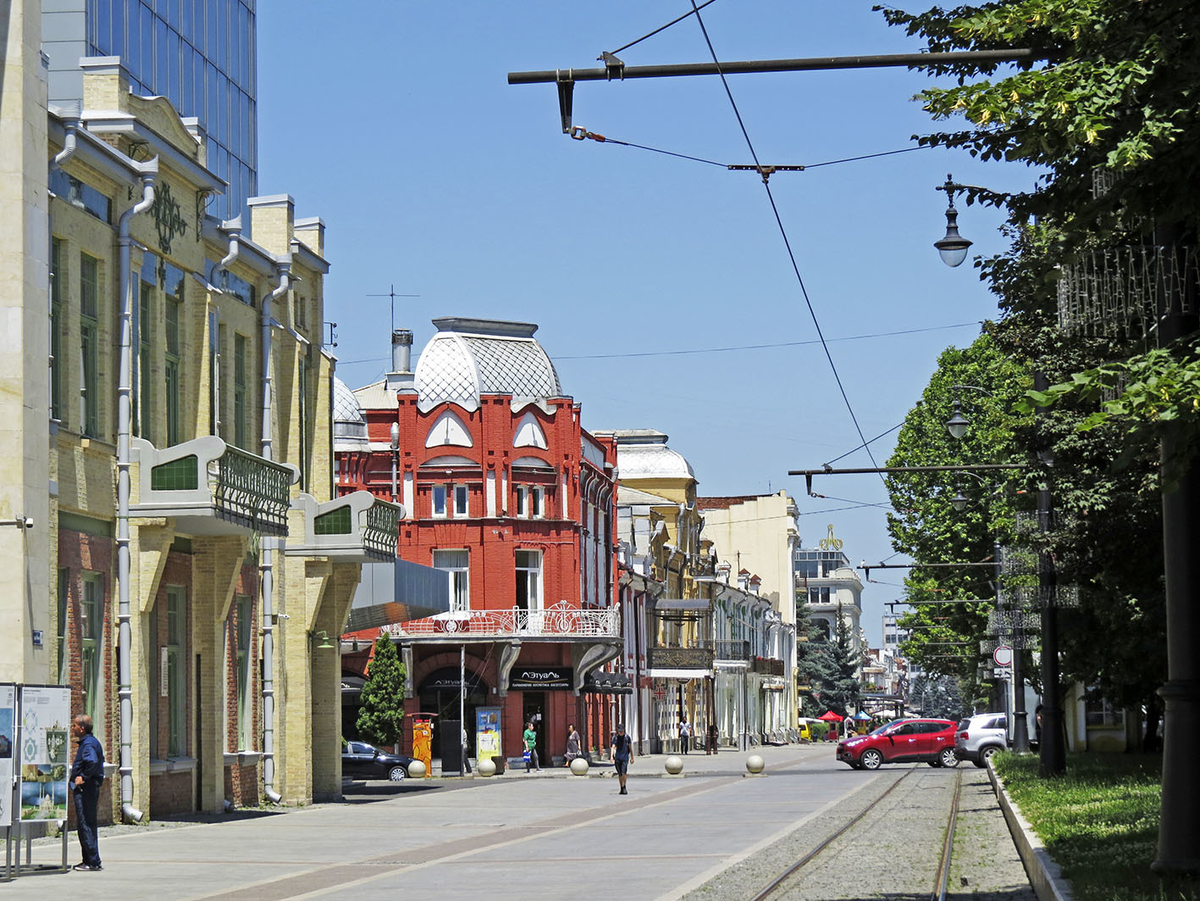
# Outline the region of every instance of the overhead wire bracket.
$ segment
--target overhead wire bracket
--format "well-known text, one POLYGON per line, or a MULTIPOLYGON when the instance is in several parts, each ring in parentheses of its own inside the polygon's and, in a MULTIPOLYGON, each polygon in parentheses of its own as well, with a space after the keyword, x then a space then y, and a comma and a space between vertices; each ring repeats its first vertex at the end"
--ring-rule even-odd
POLYGON ((625 63, 613 54, 607 51, 602 51, 601 56, 596 59, 603 61, 605 68, 606 80, 611 81, 615 77, 619 80, 624 80, 624 71, 625 63))
POLYGON ((556 70, 556 81, 562 125, 563 134, 570 134, 572 129, 572 110, 574 81, 573 74, 573 69, 568 69, 566 75, 560 70, 556 70))

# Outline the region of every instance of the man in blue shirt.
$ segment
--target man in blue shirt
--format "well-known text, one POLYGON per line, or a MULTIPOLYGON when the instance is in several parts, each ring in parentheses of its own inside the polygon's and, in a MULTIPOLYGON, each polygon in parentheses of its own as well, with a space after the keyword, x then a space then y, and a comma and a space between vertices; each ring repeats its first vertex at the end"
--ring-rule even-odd
POLYGON ((90 716, 82 714, 75 717, 72 723, 72 735, 78 745, 70 775, 70 781, 77 821, 77 829, 83 860, 74 869, 82 871, 100 871, 102 867, 98 850, 97 827, 98 800, 103 778, 104 754, 102 746, 93 734, 93 722, 90 716))
POLYGON ((618 776, 620 785, 620 794, 624 795, 628 793, 626 788, 627 770, 633 758, 632 745, 632 740, 625 732, 623 724, 618 724, 612 740, 611 753, 615 770, 618 776))

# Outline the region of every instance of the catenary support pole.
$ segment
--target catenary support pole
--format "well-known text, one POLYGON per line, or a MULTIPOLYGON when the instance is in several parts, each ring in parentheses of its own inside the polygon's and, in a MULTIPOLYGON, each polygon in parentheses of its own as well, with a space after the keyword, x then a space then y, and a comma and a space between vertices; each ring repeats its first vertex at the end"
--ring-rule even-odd
MULTIPOLYGON (((1200 532, 1200 463, 1189 462, 1178 471, 1187 448, 1185 428, 1176 422, 1168 425, 1161 443, 1163 489, 1162 504, 1163 518, 1168 680, 1158 691, 1164 702, 1163 732, 1162 798, 1157 855, 1152 867, 1159 874, 1200 875, 1200 773, 1196 769, 1195 753, 1200 744, 1200 606, 1200 556, 1195 551, 1200 532)), ((1173 270, 1185 276, 1173 281, 1165 293, 1166 309, 1159 311, 1159 345, 1165 346, 1198 330, 1200 305, 1200 285, 1196 284, 1195 269, 1186 265, 1187 254, 1196 254, 1196 249, 1179 228, 1163 228, 1154 238, 1161 253, 1172 256, 1173 270)))

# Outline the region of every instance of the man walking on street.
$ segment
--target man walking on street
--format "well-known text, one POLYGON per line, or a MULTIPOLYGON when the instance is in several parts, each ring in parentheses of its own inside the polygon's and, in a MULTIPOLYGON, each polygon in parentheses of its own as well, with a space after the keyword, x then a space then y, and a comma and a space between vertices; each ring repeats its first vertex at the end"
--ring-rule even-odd
POLYGON ((612 740, 611 753, 615 769, 619 779, 621 796, 627 794, 626 782, 628 767, 633 759, 631 738, 625 733, 623 724, 618 724, 612 740))
POLYGON ((72 723, 72 735, 78 745, 70 775, 70 779, 77 821, 77 829, 83 860, 74 869, 82 871, 100 871, 102 867, 98 850, 97 825, 98 798, 103 780, 104 753, 100 743, 93 734, 93 722, 90 716, 82 714, 75 717, 72 723))
POLYGON ((532 721, 526 723, 526 727, 523 736, 523 740, 525 751, 526 772, 536 771, 540 772, 540 762, 536 748, 537 735, 534 729, 532 721))
POLYGON ((691 732, 691 727, 687 719, 686 715, 682 715, 679 727, 680 744, 683 755, 688 755, 691 732))

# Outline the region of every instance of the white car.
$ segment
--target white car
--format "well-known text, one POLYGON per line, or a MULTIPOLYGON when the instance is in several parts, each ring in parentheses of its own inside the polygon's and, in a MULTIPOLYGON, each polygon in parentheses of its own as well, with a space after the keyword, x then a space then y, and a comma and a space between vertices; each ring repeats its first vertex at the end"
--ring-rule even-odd
POLYGON ((954 755, 960 760, 970 760, 976 767, 983 768, 988 760, 996 753, 1008 747, 1007 716, 1003 713, 984 713, 960 721, 955 728, 954 755))

